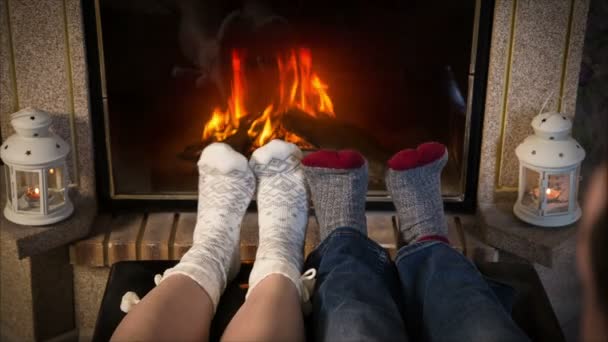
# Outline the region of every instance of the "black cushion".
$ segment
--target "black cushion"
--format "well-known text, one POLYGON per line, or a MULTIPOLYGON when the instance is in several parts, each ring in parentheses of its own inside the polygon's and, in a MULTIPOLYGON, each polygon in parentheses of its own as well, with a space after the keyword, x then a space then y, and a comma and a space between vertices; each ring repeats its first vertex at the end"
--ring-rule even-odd
MULTIPOLYGON (((167 269, 174 266, 178 261, 124 261, 115 263, 112 267, 98 314, 93 341, 108 341, 116 328, 125 315, 120 309, 121 298, 127 291, 134 291, 141 299, 155 287, 154 278, 155 274, 162 274, 167 269)), ((247 283, 252 264, 243 264, 237 278, 227 288, 219 303, 212 325, 210 335, 210 341, 219 341, 222 333, 229 322, 244 301, 247 289, 238 285, 247 283)))
MULTIPOLYGON (((529 264, 499 263, 477 263, 480 272, 489 279, 509 285, 515 289, 515 294, 512 303, 512 315, 516 323, 535 341, 564 341, 562 331, 538 276, 533 267, 529 264)), ((156 274, 162 274, 166 269, 175 265, 177 261, 124 261, 113 264, 100 308, 92 341, 108 341, 116 328, 125 315, 120 309, 121 297, 128 291, 134 291, 142 299, 155 285, 153 279, 156 274)), ((225 328, 244 300, 247 289, 240 285, 247 283, 249 274, 251 270, 251 264, 243 264, 238 276, 227 288, 219 303, 217 311, 211 326, 210 341, 218 341, 225 328)))

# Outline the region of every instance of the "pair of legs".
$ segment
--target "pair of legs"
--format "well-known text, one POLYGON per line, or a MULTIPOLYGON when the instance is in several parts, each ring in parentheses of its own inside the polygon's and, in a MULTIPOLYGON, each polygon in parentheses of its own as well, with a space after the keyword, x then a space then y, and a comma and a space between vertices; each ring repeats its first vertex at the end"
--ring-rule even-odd
POLYGON ((224 144, 218 143, 208 146, 203 152, 199 161, 199 200, 192 246, 175 267, 166 271, 159 285, 151 291, 130 311, 117 328, 112 338, 116 341, 131 340, 208 341, 211 323, 221 295, 227 284, 237 273, 240 265, 239 248, 240 225, 248 205, 256 190, 259 222, 259 244, 255 263, 249 279, 249 289, 246 300, 225 330, 222 339, 227 341, 260 340, 304 341, 304 324, 300 301, 304 291, 300 277, 303 265, 303 249, 308 213, 308 200, 304 176, 301 166, 301 151, 294 145, 275 140, 254 152, 250 161, 224 144))
POLYGON ((413 150, 403 150, 389 160, 386 183, 398 213, 401 247, 393 263, 387 252, 376 243, 367 238, 364 207, 367 187, 367 165, 362 156, 353 151, 333 152, 319 152, 307 157, 303 161, 323 239, 322 243, 308 258, 305 267, 318 270, 309 329, 315 341, 369 340, 458 341, 524 341, 528 339, 515 324, 491 288, 471 262, 449 246, 440 188, 440 174, 447 161, 447 152, 444 146, 436 143, 426 143, 413 150))
MULTIPOLYGON (((120 341, 208 341, 211 323, 214 313, 213 303, 206 291, 188 277, 183 275, 177 275, 168 278, 141 300, 123 320, 113 335, 112 340, 120 341)), ((227 341, 240 341, 251 340, 266 341, 270 340, 293 341, 300 341, 304 339, 304 326, 300 304, 300 298, 294 285, 282 275, 270 275, 259 284, 236 314, 224 332, 223 339, 227 341), (279 311, 275 308, 283 308, 279 311)))
POLYGON ((306 267, 315 267, 317 271, 317 283, 309 329, 313 341, 341 341, 348 340, 383 341, 392 340, 409 341, 524 341, 529 340, 514 323, 503 303, 471 262, 444 242, 429 240, 416 243, 400 248, 394 263, 382 248, 359 231, 349 227, 335 229, 307 261, 306 267))

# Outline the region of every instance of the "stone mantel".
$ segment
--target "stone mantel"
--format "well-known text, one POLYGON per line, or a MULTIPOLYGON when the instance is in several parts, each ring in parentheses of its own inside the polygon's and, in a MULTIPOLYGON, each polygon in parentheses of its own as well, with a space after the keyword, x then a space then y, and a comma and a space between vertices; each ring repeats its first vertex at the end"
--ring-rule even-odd
MULTIPOLYGON (((74 212, 69 218, 51 225, 37 226, 27 226, 16 224, 7 220, 3 215, 0 215, 0 235, 2 245, 13 244, 19 259, 35 256, 65 245, 70 242, 83 238, 88 234, 97 215, 97 206, 95 198, 81 195, 73 191, 70 191, 70 197, 74 204, 75 208, 74 212)), ((0 177, 0 187, 2 190, 0 193, 0 210, 4 210, 6 204, 5 177, 0 177)))
POLYGON ((0 233, 5 241, 2 243, 10 241, 16 244, 19 258, 25 258, 40 254, 58 247, 64 246, 69 242, 77 240, 87 236, 96 216, 97 212, 96 201, 90 198, 85 198, 75 197, 75 210, 73 215, 65 220, 51 225, 41 226, 25 226, 16 224, 7 220, 2 216, 0 219, 0 233))
POLYGON ((513 213, 513 202, 507 201, 490 206, 478 208, 477 216, 466 218, 464 225, 466 230, 477 237, 485 243, 498 249, 515 255, 530 262, 537 263, 547 267, 552 267, 554 262, 567 245, 576 235, 576 224, 563 227, 545 228, 533 226, 518 219, 513 213))

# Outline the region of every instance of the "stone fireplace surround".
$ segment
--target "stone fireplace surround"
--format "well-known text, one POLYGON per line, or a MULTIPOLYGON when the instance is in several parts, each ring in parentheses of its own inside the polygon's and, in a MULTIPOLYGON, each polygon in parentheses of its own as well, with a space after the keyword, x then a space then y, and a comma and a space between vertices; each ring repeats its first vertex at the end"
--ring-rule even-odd
MULTIPOLYGON (((94 268, 69 264, 67 244, 88 235, 97 212, 87 71, 80 0, 0 0, 0 126, 3 139, 12 134, 9 119, 11 113, 31 105, 53 113, 53 130, 72 145, 72 153, 68 156, 73 197, 77 211, 71 219, 51 227, 37 228, 15 226, 2 218, 0 233, 2 276, 0 280, 0 330, 3 337, 25 340, 50 338, 80 327, 85 337, 92 327, 96 313, 95 302, 101 294, 91 283, 107 275, 107 268, 94 268)), ((528 260, 550 266, 568 241, 574 238, 574 227, 551 230, 533 228, 516 221, 511 211, 517 184, 518 163, 514 153, 515 146, 531 133, 530 122, 548 96, 552 94, 547 107, 573 117, 589 0, 496 0, 495 5, 483 127, 476 215, 458 217, 465 231, 486 244, 528 260)), ((5 206, 3 196, 0 205, 5 206)))

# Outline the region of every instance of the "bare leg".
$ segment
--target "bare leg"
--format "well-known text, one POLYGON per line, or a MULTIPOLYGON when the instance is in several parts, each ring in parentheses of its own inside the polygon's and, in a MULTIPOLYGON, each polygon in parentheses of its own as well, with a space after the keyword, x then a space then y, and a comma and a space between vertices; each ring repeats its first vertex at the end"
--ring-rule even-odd
POLYGON ((223 340, 232 341, 304 341, 304 326, 301 308, 301 301, 304 296, 303 284, 300 278, 303 265, 303 251, 306 226, 308 218, 308 206, 304 175, 300 163, 302 153, 295 145, 278 140, 274 140, 253 152, 249 165, 256 175, 259 230, 259 244, 254 265, 249 278, 249 288, 245 303, 239 310, 224 332, 223 340))
POLYGON ((236 314, 224 332, 222 341, 303 341, 305 337, 304 324, 299 295, 297 289, 289 279, 279 274, 272 274, 261 281, 249 295, 246 301, 236 314))
POLYGON ((245 157, 239 154, 226 144, 214 143, 204 149, 198 162, 199 170, 199 199, 196 225, 194 229, 192 246, 185 254, 177 265, 165 271, 160 284, 143 298, 123 320, 115 332, 112 340, 127 340, 131 341, 156 340, 178 341, 207 340, 212 318, 221 296, 231 275, 235 273, 240 261, 238 257, 240 225, 255 188, 255 178, 248 166, 245 157))
POLYGON ((210 298, 204 289, 199 286, 195 281, 184 275, 176 275, 168 278, 146 295, 129 313, 122 321, 112 336, 112 341, 148 341, 152 340, 161 341, 208 341, 209 329, 213 315, 213 305, 210 298))

